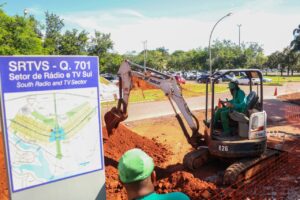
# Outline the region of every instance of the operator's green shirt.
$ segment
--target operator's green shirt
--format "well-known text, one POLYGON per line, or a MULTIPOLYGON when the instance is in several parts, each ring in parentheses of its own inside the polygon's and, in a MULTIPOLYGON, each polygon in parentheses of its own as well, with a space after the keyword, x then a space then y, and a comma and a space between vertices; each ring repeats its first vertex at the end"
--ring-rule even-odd
POLYGON ((134 199, 137 200, 190 200, 190 198, 186 195, 184 193, 178 192, 174 192, 166 194, 158 194, 154 192, 150 194, 140 198, 134 199))
POLYGON ((245 112, 246 106, 246 100, 244 91, 240 89, 239 89, 234 92, 233 99, 229 101, 229 102, 234 105, 233 110, 235 110, 239 112, 245 112))

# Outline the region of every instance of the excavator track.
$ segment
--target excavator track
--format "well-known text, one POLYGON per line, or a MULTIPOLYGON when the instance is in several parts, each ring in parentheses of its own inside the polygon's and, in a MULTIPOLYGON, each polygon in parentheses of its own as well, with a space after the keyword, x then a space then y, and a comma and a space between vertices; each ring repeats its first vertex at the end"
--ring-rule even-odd
POLYGON ((191 170, 195 170, 199 168, 208 162, 211 158, 208 148, 201 148, 190 152, 184 156, 183 160, 183 164, 187 169, 191 170))
POLYGON ((225 170, 223 178, 223 185, 231 185, 238 182, 242 181, 246 181, 251 178, 257 175, 264 170, 268 168, 269 165, 275 164, 278 159, 279 161, 279 156, 281 153, 281 151, 273 149, 267 149, 265 153, 264 153, 259 157, 252 158, 248 159, 242 159, 237 161, 232 164, 225 170))

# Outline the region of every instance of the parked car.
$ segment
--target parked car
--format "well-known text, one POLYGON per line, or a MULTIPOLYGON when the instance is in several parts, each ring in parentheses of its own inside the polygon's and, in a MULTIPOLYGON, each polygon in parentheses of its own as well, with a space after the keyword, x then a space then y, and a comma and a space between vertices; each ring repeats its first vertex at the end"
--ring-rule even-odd
POLYGON ((272 82, 272 79, 263 77, 263 82, 272 82))
POLYGON ((111 74, 107 73, 103 74, 101 74, 99 75, 106 79, 110 81, 115 84, 117 84, 119 81, 118 76, 116 75, 111 74))
MULTIPOLYGON (((244 85, 249 85, 250 81, 250 79, 248 77, 244 76, 245 77, 242 77, 235 80, 239 83, 237 84, 244 85)), ((251 83, 255 85, 260 83, 259 79, 257 78, 252 78, 251 80, 253 82, 251 83)))
MULTIPOLYGON (((236 81, 236 77, 235 74, 231 73, 229 74, 227 74, 223 76, 220 78, 221 82, 225 82, 236 81)), ((216 75, 220 75, 220 74, 225 72, 228 70, 220 70, 220 71, 216 73, 216 75)))
POLYGON ((195 80, 196 78, 196 73, 192 72, 187 72, 184 74, 184 78, 186 78, 188 80, 195 80))
POLYGON ((179 84, 185 84, 186 82, 186 81, 183 77, 179 75, 176 75, 174 76, 176 80, 179 84))
MULTIPOLYGON (((209 74, 203 74, 197 78, 197 82, 200 83, 205 83, 209 81, 209 74)), ((219 83, 219 80, 217 80, 216 83, 219 83)))

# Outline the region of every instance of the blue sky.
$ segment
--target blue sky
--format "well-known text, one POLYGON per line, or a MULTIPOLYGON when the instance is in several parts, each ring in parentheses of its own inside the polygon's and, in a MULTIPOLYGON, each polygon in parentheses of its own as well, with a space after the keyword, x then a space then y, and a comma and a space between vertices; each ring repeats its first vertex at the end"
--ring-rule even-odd
POLYGON ((115 44, 114 50, 121 53, 134 50, 139 51, 142 49, 142 41, 147 40, 149 49, 152 49, 163 46, 169 49, 171 52, 178 49, 185 50, 207 46, 210 31, 216 21, 229 12, 233 12, 233 15, 223 20, 217 27, 213 35, 213 39, 229 39, 237 43, 238 41, 238 31, 237 24, 242 24, 241 31, 241 41, 246 42, 257 42, 262 45, 268 55, 277 50, 281 50, 288 45, 293 38, 292 34, 292 30, 300 24, 300 0, 253 0, 249 1, 235 0, 142 0, 62 0, 33 0, 29 1, 11 0, 0 0, 0 3, 7 2, 3 9, 11 15, 17 14, 22 15, 25 8, 32 14, 42 21, 46 10, 53 12, 61 16, 64 20, 67 28, 71 28, 84 29, 91 33, 95 30, 110 33, 115 44))

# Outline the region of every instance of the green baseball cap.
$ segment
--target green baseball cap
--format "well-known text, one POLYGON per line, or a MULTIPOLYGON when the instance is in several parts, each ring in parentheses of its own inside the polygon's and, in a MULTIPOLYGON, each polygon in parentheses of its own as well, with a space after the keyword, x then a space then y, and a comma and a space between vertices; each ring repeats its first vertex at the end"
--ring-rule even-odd
POLYGON ((136 148, 126 151, 119 161, 118 168, 119 175, 120 179, 123 183, 130 183, 143 180, 150 176, 154 169, 154 163, 152 158, 143 151, 141 149, 136 148))
POLYGON ((234 82, 229 82, 228 87, 228 88, 233 89, 235 89, 236 85, 234 82))

